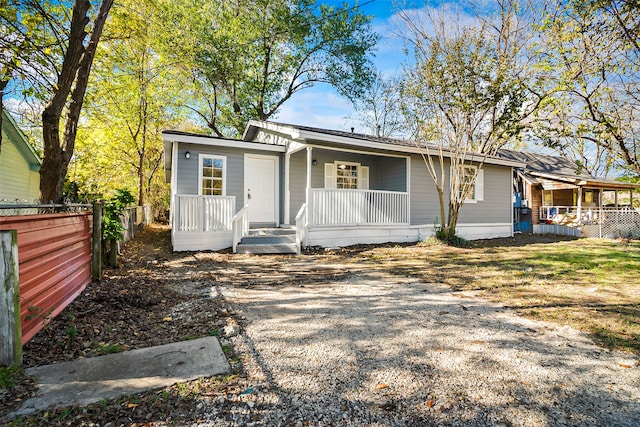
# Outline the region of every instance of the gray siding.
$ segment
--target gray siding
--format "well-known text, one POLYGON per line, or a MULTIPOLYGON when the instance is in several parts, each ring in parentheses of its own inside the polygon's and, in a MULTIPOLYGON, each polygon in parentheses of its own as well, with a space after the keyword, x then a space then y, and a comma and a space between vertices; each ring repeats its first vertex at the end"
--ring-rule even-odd
POLYGON ((305 203, 306 198, 305 194, 306 186, 306 151, 302 150, 295 153, 290 156, 290 174, 289 179, 290 201, 289 224, 295 224, 295 217, 303 203, 305 203))
POLYGON ((390 191, 407 192, 407 179, 406 174, 407 162, 405 158, 380 157, 379 160, 379 185, 377 189, 390 191))
POLYGON ((484 201, 479 201, 475 204, 465 203, 462 208, 459 219, 460 223, 511 223, 512 202, 513 192, 511 182, 511 168, 492 165, 484 165, 484 201))
MULTIPOLYGON (((199 154, 217 155, 226 157, 226 196, 236 196, 236 211, 240 210, 244 203, 244 154, 249 153, 278 156, 280 157, 280 169, 279 174, 280 188, 282 188, 283 175, 282 170, 283 160, 282 156, 276 153, 266 152, 258 150, 250 150, 227 147, 204 146, 199 144, 179 143, 177 159, 177 184, 176 193, 181 194, 198 194, 198 190, 199 154), (185 158, 185 151, 189 151, 191 155, 190 159, 185 158)), ((282 218, 283 202, 281 197, 279 218, 282 218)))
MULTIPOLYGON (((509 223, 511 219, 511 201, 512 197, 511 180, 511 168, 492 165, 484 165, 484 200, 476 203, 465 203, 462 208, 459 219, 459 224, 470 223, 509 223)), ((437 192, 433 180, 429 174, 423 160, 420 156, 413 156, 411 164, 411 225, 417 225, 421 224, 430 225, 440 220, 440 209, 437 192)), ((449 163, 445 158, 445 172, 447 176, 447 182, 445 190, 445 204, 449 198, 449 163)))
POLYGON ((411 225, 430 225, 435 223, 440 217, 438 195, 433 180, 429 174, 422 157, 415 155, 411 157, 411 191, 410 189, 411 221, 411 225))

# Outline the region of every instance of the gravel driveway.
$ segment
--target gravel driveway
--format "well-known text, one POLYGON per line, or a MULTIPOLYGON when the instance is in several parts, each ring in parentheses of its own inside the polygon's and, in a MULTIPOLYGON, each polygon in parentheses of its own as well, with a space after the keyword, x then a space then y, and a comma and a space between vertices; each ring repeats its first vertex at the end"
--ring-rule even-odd
MULTIPOLYGON (((593 344, 585 335, 570 328, 523 319, 505 309, 463 293, 453 293, 445 286, 362 271, 333 281, 283 286, 255 283, 243 287, 221 283, 217 289, 245 321, 240 334, 229 339, 239 353, 245 355, 244 363, 255 383, 237 399, 232 410, 239 425, 387 426, 452 425, 540 426, 559 425, 640 426, 640 367, 637 358, 627 354, 608 351, 593 344)), ((228 423, 211 408, 208 425, 222 425, 228 423)))

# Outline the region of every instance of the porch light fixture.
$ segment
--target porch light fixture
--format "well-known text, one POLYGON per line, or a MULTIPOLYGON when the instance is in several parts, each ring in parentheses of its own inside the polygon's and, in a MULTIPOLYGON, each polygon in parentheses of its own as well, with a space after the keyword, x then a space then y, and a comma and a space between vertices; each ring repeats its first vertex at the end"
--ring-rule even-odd
POLYGON ((190 152, 188 151, 186 151, 184 157, 187 159, 189 159, 191 156, 190 152))
POLYGON ((316 161, 318 160, 314 159, 312 161, 312 165, 315 166, 316 166, 318 162, 316 161))

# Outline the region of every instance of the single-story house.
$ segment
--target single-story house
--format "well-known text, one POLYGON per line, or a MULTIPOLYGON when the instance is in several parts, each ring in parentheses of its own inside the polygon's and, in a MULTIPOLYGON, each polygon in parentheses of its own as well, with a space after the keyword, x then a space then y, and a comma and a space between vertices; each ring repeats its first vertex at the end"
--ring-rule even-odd
POLYGON ((628 221, 635 222, 635 218, 638 214, 634 206, 639 204, 640 198, 634 190, 640 189, 640 184, 598 178, 579 168, 575 163, 563 157, 507 150, 500 150, 498 156, 523 163, 526 167, 516 168, 514 179, 515 203, 515 226, 517 231, 536 231, 538 224, 555 224, 584 229, 582 235, 589 236, 587 226, 614 220, 620 223, 623 217, 628 217, 628 221), (627 215, 619 215, 628 211, 627 215))
POLYGON ((23 133, 18 127, 13 117, 7 111, 2 110, 2 144, 0 150, 0 203, 27 202, 31 203, 39 199, 40 173, 41 161, 23 133))
MULTIPOLYGON (((263 121, 250 121, 241 139, 235 140, 175 131, 163 131, 165 178, 171 185, 171 219, 173 247, 175 251, 234 249, 248 241, 249 228, 277 228, 291 231, 293 252, 301 246, 337 247, 355 244, 420 241, 434 234, 434 224, 439 222, 439 205, 436 189, 426 167, 419 147, 413 142, 354 133, 263 121)), ((462 208, 457 231, 463 237, 471 239, 513 236, 513 168, 525 166, 519 161, 498 157, 487 157, 477 176, 474 191, 462 208)))

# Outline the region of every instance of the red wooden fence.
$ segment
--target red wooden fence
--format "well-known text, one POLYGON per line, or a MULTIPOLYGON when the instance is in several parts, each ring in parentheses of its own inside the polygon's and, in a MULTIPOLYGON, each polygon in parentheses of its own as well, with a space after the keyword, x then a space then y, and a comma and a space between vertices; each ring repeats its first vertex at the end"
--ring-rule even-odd
POLYGON ((28 342, 50 319, 58 314, 82 292, 91 279, 91 228, 92 216, 90 212, 35 215, 0 216, 0 230, 18 230, 20 306, 22 327, 22 344, 28 342))

